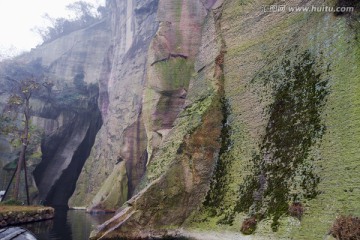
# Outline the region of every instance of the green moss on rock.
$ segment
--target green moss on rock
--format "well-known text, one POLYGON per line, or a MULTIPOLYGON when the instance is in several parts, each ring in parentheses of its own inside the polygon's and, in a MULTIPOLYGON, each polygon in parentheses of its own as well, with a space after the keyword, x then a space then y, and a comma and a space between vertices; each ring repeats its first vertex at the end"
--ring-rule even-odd
MULTIPOLYGON (((221 102, 222 106, 222 112, 224 117, 222 123, 221 143, 221 147, 219 153, 218 161, 216 165, 213 178, 210 185, 210 189, 208 193, 204 202, 205 211, 209 211, 210 216, 220 216, 226 213, 229 209, 224 208, 220 207, 224 204, 224 198, 226 193, 229 189, 229 185, 230 179, 228 173, 229 170, 233 161, 232 156, 227 154, 231 147, 232 143, 230 136, 232 131, 228 121, 229 121, 228 117, 230 113, 230 107, 226 99, 222 98, 221 102)), ((225 219, 219 220, 222 222, 226 221, 226 216, 225 219)))
POLYGON ((189 82, 192 76, 194 65, 193 61, 184 58, 178 57, 176 58, 170 58, 165 61, 159 62, 155 65, 160 74, 162 83, 163 85, 163 89, 170 90, 175 90, 181 88, 188 89, 189 82))
POLYGON ((277 232, 280 217, 287 214, 290 201, 298 201, 304 198, 314 198, 317 194, 317 185, 321 179, 312 171, 312 164, 309 154, 311 147, 324 135, 325 127, 321 119, 321 114, 327 93, 328 95, 327 81, 322 78, 321 73, 317 73, 315 60, 308 51, 294 55, 287 51, 284 58, 279 65, 261 75, 260 78, 264 85, 270 85, 273 92, 274 100, 267 108, 269 117, 264 137, 260 146, 260 153, 253 156, 254 165, 253 172, 240 187, 240 197, 235 211, 249 211, 253 214, 258 213, 266 217, 271 216, 273 220, 272 229, 277 232), (301 179, 296 179, 297 175, 301 175, 301 179))
POLYGON ((115 166, 114 170, 106 180, 92 201, 90 207, 89 205, 89 210, 94 209, 115 210, 121 206, 126 202, 128 194, 128 183, 126 174, 125 161, 115 166))

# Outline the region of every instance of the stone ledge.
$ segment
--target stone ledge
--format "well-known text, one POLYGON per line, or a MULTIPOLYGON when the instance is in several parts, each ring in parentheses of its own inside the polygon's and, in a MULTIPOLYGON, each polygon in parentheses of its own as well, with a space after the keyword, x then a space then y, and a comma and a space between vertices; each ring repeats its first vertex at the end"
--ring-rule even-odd
POLYGON ((40 221, 51 219, 54 217, 54 213, 55 211, 54 209, 50 207, 32 206, 0 206, 0 227, 3 227, 7 226, 40 221))

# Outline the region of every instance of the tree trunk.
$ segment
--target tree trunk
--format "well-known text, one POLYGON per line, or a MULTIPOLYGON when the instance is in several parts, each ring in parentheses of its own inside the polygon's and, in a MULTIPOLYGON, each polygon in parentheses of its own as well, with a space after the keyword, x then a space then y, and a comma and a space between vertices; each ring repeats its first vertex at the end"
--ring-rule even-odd
POLYGON ((25 161, 25 155, 28 143, 29 125, 30 109, 29 102, 29 98, 25 98, 25 105, 24 114, 25 118, 24 125, 23 135, 21 139, 22 145, 17 167, 16 171, 15 186, 13 196, 14 200, 18 200, 20 183, 21 173, 22 168, 25 161))
POLYGON ((19 190, 20 182, 21 172, 23 165, 25 157, 26 145, 22 144, 22 146, 20 154, 18 161, 18 163, 16 171, 15 186, 13 196, 14 200, 18 200, 19 190))

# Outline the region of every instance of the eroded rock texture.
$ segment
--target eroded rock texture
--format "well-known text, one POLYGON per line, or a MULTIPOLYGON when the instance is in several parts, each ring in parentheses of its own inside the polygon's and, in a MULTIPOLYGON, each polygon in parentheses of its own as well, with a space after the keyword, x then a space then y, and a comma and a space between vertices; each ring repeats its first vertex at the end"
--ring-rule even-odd
POLYGON ((115 209, 121 206, 126 200, 130 198, 137 184, 144 173, 147 160, 147 151, 146 146, 147 138, 143 120, 141 116, 142 112, 143 86, 145 82, 147 53, 150 42, 157 29, 156 14, 158 6, 158 1, 109 1, 112 12, 111 23, 112 42, 108 50, 108 55, 105 59, 104 64, 106 68, 100 81, 100 106, 104 124, 97 136, 94 147, 77 184, 77 189, 70 201, 70 205, 81 205, 85 204, 90 208, 104 208, 115 209), (108 184, 113 184, 113 181, 104 181, 109 177, 118 176, 117 184, 118 188, 111 188, 108 184), (121 191, 127 195, 118 194, 121 185, 121 191), (117 166, 122 160, 126 163, 117 166), (126 176, 122 176, 121 172, 126 172, 126 176), (123 184, 126 178, 127 184, 123 184), (98 184, 105 182, 106 184, 98 184))
MULTIPOLYGON (((170 31, 168 25, 160 26, 159 30, 150 47, 150 54, 161 55, 160 48, 151 48, 171 40, 172 31, 178 31, 185 36, 191 31, 200 31, 198 35, 194 33, 194 39, 184 43, 180 42, 177 49, 168 48, 164 58, 154 61, 149 57, 148 83, 144 99, 144 114, 151 117, 146 122, 147 132, 150 136, 149 147, 152 154, 147 170, 136 195, 128 201, 119 213, 105 224, 101 226, 93 238, 108 239, 119 237, 132 238, 155 236, 161 237, 169 234, 162 226, 179 226, 184 223, 191 213, 197 209, 204 199, 209 188, 209 184, 221 145, 222 127, 224 123, 223 102, 223 46, 221 34, 216 34, 218 26, 215 22, 219 15, 218 11, 208 10, 200 3, 192 2, 192 9, 198 7, 202 10, 196 12, 201 15, 193 14, 189 22, 180 24, 176 21, 170 31), (210 32, 201 37, 201 26, 210 32), (187 71, 194 72, 194 68, 198 70, 193 78, 187 71), (209 51, 198 51, 200 47, 209 51), (146 101, 150 97, 151 101, 146 101)), ((189 2, 174 1, 170 6, 168 1, 159 3, 168 15, 173 14, 184 15, 188 14, 189 2), (181 7, 176 9, 173 5, 181 7)), ((159 11, 160 17, 163 12, 159 11)))
POLYGON ((32 171, 35 166, 34 176, 35 182, 34 187, 39 192, 32 195, 34 202, 52 205, 66 205, 75 188, 76 181, 89 154, 97 133, 102 123, 101 115, 97 103, 99 94, 98 81, 101 75, 101 67, 110 38, 107 18, 87 28, 74 32, 43 45, 11 61, 5 62, 3 67, 11 70, 5 71, 6 75, 17 78, 16 73, 12 73, 11 68, 16 70, 16 66, 22 66, 31 70, 30 74, 34 74, 41 81, 51 83, 51 87, 42 89, 34 95, 31 101, 33 114, 32 123, 37 129, 41 129, 45 135, 41 145, 42 159, 41 163, 35 161, 32 156, 28 156, 28 163, 32 171), (44 75, 46 79, 41 79, 44 75))
MULTIPOLYGON (((238 233, 247 218, 257 223, 253 239, 323 239, 337 214, 360 215, 358 186, 359 126, 359 10, 345 14, 304 11, 264 11, 267 1, 195 0, 112 0, 106 2, 111 14, 108 19, 42 46, 19 60, 27 62, 39 61, 55 82, 53 93, 57 101, 47 102, 39 98, 33 103, 36 114, 34 122, 45 129, 46 136, 42 143, 43 158, 34 173, 40 193, 38 199, 50 204, 85 206, 89 209, 117 210, 116 215, 92 233, 92 239, 135 239, 170 236, 176 229, 191 227, 221 232, 225 229, 238 233)), ((319 1, 287 1, 288 6, 310 7, 319 5, 319 1)), ((330 0, 323 3, 333 7, 334 2, 330 0)), ((10 148, 2 144, 2 150, 10 148)))
MULTIPOLYGON (((221 231, 225 228, 238 232, 242 224, 247 218, 254 217, 258 223, 254 239, 282 238, 313 239, 326 235, 335 215, 340 212, 346 214, 354 213, 359 214, 359 208, 353 200, 358 196, 355 185, 359 181, 352 169, 359 162, 356 158, 358 151, 355 145, 358 119, 354 117, 357 99, 355 95, 354 82, 358 75, 358 24, 351 19, 358 18, 358 13, 339 15, 327 12, 318 13, 301 11, 264 12, 264 1, 217 1, 182 3, 178 1, 160 2, 158 14, 161 21, 158 32, 150 46, 148 62, 148 74, 143 107, 144 122, 147 133, 149 160, 145 174, 138 188, 138 192, 113 219, 100 227, 93 237, 103 239, 119 237, 130 237, 165 236, 170 228, 163 230, 162 226, 193 226, 221 231), (209 142, 193 141, 197 137, 202 125, 207 123, 207 110, 213 109, 216 102, 222 106, 217 121, 219 128, 214 160, 204 156, 198 158, 198 152, 205 153, 209 142), (195 31, 201 21, 201 37, 194 33, 191 41, 186 37, 186 22, 195 31), (187 5, 192 5, 192 9, 200 8, 199 15, 190 14, 186 20, 176 21, 191 12, 187 5), (304 216, 294 216, 292 211, 295 206, 303 206, 304 216), (211 184, 198 185, 197 179, 209 183, 211 177, 198 169, 213 172, 211 184), (194 153, 189 147, 188 142, 201 144, 194 153), (173 184, 172 178, 192 180, 173 184), (199 194, 193 197, 192 187, 196 187, 199 194), (353 64, 345 75, 344 70, 348 63, 353 64), (193 47, 197 49, 195 56, 188 50, 193 47), (340 167, 338 163, 340 158, 346 167, 340 167), (345 176, 330 174, 334 170, 345 176), (343 123, 352 130, 344 131, 343 123), (186 199, 192 199, 196 204, 189 204, 186 199), (195 213, 190 219, 187 211, 195 213), (183 161, 191 163, 188 169, 183 161), (349 106, 347 112, 341 105, 349 106), (196 208, 203 201, 200 211, 196 208), (333 190, 338 193, 336 198, 333 194, 333 190), (341 97, 345 90, 347 97, 341 97), (205 168, 201 162, 207 162, 205 168), (191 76, 184 76, 191 71, 191 76)), ((311 7, 320 5, 315 1, 290 1, 290 6, 311 7)), ((333 6, 334 2, 326 1, 329 6, 333 6)))

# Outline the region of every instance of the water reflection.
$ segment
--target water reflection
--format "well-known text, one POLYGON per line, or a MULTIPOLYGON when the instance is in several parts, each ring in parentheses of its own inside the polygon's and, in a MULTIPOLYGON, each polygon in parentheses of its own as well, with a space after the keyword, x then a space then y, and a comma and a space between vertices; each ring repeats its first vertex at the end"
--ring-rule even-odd
POLYGON ((29 224, 24 225, 24 227, 32 231, 36 236, 38 240, 83 240, 88 239, 92 230, 98 225, 104 222, 109 219, 113 216, 112 214, 92 215, 85 213, 85 211, 73 210, 68 210, 65 208, 55 208, 55 214, 54 219, 46 221, 29 224))

